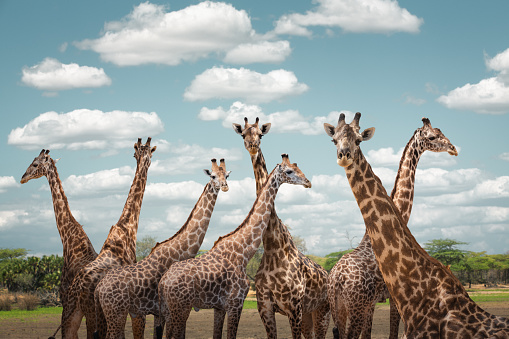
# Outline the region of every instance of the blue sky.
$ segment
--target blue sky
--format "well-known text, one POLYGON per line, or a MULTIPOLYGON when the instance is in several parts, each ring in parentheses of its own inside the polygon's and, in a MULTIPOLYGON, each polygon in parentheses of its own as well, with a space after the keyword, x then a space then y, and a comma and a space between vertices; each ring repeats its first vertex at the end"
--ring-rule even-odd
POLYGON ((273 124, 261 143, 269 171, 280 161, 280 153, 288 153, 312 182, 312 189, 283 185, 275 204, 280 218, 290 226, 292 234, 304 237, 309 253, 321 255, 355 246, 366 230, 343 170, 335 162, 335 148, 323 129, 323 122, 335 124, 341 111, 349 120, 357 110, 362 112, 361 128, 376 127, 374 138, 361 145, 364 153, 390 193, 403 147, 426 116, 461 150, 457 158, 444 154, 425 154, 419 163, 413 212, 408 225, 419 243, 444 237, 470 243, 465 249, 503 254, 509 250, 509 145, 506 130, 509 120, 509 4, 505 1, 387 1, 379 0, 251 1, 210 2, 170 1, 135 2, 131 1, 6 1, 0 1, 0 39, 1 43, 0 92, 2 163, 0 170, 0 247, 27 248, 34 255, 62 253, 47 180, 42 178, 21 185, 18 181, 40 149, 51 149, 72 211, 99 251, 109 229, 119 218, 136 168, 132 146, 138 137, 152 137, 158 148, 153 156, 139 224, 138 238, 149 235, 160 241, 171 237, 185 221, 207 181, 201 169, 210 168, 210 158, 225 158, 229 175, 230 192, 221 192, 202 249, 209 249, 215 240, 240 225, 255 200, 255 185, 249 156, 230 124, 243 122, 244 116, 273 124))

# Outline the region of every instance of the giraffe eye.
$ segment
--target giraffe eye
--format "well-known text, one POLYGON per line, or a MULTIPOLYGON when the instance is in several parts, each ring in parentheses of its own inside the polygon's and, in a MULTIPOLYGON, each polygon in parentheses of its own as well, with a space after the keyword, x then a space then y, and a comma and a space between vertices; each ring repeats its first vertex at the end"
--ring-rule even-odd
POLYGON ((288 174, 289 175, 293 173, 293 172, 294 171, 289 169, 285 171, 287 175, 288 174))
POLYGON ((355 143, 358 147, 359 144, 360 146, 361 140, 357 139, 355 143))
POLYGON ((38 166, 38 164, 33 164, 33 167, 37 168, 38 166))
POLYGON ((215 177, 217 176, 213 175, 212 174, 211 179, 215 180, 217 178, 215 177))
POLYGON ((337 141, 334 139, 330 140, 336 145, 337 145, 337 141))
POLYGON ((432 136, 428 138, 431 142, 432 141, 436 139, 436 137, 432 136))

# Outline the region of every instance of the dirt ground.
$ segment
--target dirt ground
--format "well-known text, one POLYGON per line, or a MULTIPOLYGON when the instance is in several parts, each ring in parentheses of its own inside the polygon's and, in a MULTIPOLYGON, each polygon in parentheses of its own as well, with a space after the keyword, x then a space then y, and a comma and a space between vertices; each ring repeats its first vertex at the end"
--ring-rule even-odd
MULTIPOLYGON (((47 339, 56 329, 60 321, 60 315, 55 315, 33 318, 0 320, 0 338, 42 338, 47 339)), ((198 338, 211 338, 213 325, 213 310, 201 310, 197 312, 192 311, 187 324, 187 328, 186 337, 191 339, 198 338)), ((266 338, 265 330, 258 314, 257 310, 244 310, 242 314, 237 335, 237 338, 266 338)), ((389 305, 379 304, 376 309, 374 319, 372 334, 372 338, 376 339, 381 338, 387 338, 389 331, 389 305)), ((478 304, 491 314, 509 317, 509 302, 490 302, 478 304)), ((278 338, 291 338, 291 333, 287 318, 277 314, 278 338)), ((153 316, 147 316, 147 327, 145 333, 145 338, 152 338, 153 328, 153 316)), ((80 328, 79 335, 80 338, 86 338, 86 328, 84 322, 80 328)), ((130 319, 126 327, 126 338, 132 338, 132 332, 130 329, 130 319)), ((327 339, 332 337, 332 321, 328 331, 327 339)), ((226 331, 224 331, 223 338, 226 338, 226 331)), ((400 337, 402 334, 402 327, 400 327, 400 337)), ((57 334, 57 338, 62 337, 57 334)), ((224 328, 226 329, 226 320, 224 328)))

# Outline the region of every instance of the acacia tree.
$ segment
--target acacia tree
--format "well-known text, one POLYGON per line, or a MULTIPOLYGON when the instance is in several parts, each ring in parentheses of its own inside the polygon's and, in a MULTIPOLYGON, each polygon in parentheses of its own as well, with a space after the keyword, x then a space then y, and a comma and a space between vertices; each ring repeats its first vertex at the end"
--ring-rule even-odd
POLYGON ((445 265, 451 265, 451 270, 456 270, 461 263, 464 259, 467 251, 461 250, 456 247, 459 245, 464 245, 468 243, 458 241, 451 239, 434 239, 424 244, 424 248, 428 253, 429 255, 438 260, 445 265))
POLYGON ((145 236, 141 239, 137 241, 136 246, 136 259, 138 262, 145 258, 145 257, 149 255, 152 249, 156 244, 157 242, 155 238, 156 237, 148 236, 149 235, 145 236))

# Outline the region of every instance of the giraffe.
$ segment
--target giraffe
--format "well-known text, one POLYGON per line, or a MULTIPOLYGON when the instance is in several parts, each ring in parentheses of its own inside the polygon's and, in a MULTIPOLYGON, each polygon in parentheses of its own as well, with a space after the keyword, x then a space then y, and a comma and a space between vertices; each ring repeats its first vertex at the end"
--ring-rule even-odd
POLYGON ((56 166, 57 160, 53 160, 49 154, 50 150, 43 149, 40 153, 33 161, 21 178, 21 184, 27 183, 30 179, 36 179, 46 175, 50 188, 52 197, 57 228, 63 245, 63 255, 64 263, 62 268, 61 283, 59 289, 60 300, 65 311, 68 307, 68 289, 75 275, 85 266, 96 258, 97 254, 92 244, 82 226, 73 216, 68 203, 56 166))
POLYGON ((245 272, 248 262, 255 253, 261 243, 263 234, 268 224, 276 195, 281 184, 286 183, 301 185, 307 188, 311 187, 311 183, 304 175, 296 164, 291 164, 287 154, 282 154, 282 163, 277 165, 270 175, 255 201, 252 208, 244 221, 233 231, 217 240, 211 250, 197 258, 179 262, 172 265, 162 278, 159 285, 159 294, 167 324, 166 337, 172 339, 185 337, 186 322, 192 307, 197 308, 214 308, 214 326, 213 339, 221 338, 225 315, 228 314, 228 339, 235 338, 244 301, 249 289, 249 281, 245 272))
MULTIPOLYGON (((327 298, 327 272, 319 265, 308 258, 298 250, 287 227, 278 217, 275 208, 271 214, 268 226, 263 236, 264 251, 258 271, 255 277, 255 282, 258 310, 267 333, 267 338, 277 338, 275 311, 288 316, 293 338, 301 338, 302 333, 307 338, 325 338, 330 318, 329 304, 327 298)), ((256 183, 256 189, 258 194, 268 176, 264 158, 260 146, 262 136, 268 133, 271 126, 270 122, 259 126, 257 117, 254 124, 249 124, 246 116, 244 128, 239 124, 233 124, 233 129, 243 137, 245 147, 251 157, 256 183)))
MULTIPOLYGON (((220 166, 217 165, 216 159, 212 159, 212 170, 203 170, 210 178, 197 202, 183 226, 170 238, 156 245, 148 256, 138 263, 120 267, 110 270, 98 284, 95 290, 96 311, 102 309, 107 321, 107 333, 106 338, 123 338, 127 313, 131 314, 131 318, 145 317, 148 313, 156 316, 155 324, 159 322, 159 301, 157 287, 162 276, 173 263, 195 257, 203 241, 220 190, 228 191, 227 179, 230 173, 226 168, 224 159, 220 159, 220 166)), ((144 326, 133 330, 134 338, 141 339, 144 334, 144 326)), ((145 325, 144 320, 140 325, 145 325)))
MULTIPOLYGON (((340 259, 329 273, 328 282, 328 294, 335 327, 333 331, 337 338, 357 338, 362 332, 364 338, 370 338, 373 314, 376 303, 390 297, 374 255, 369 237, 366 233, 361 242, 353 252, 346 254, 340 259), (350 320, 347 333, 346 328, 347 318, 350 320)), ((422 118, 423 126, 417 129, 404 148, 391 197, 400 213, 404 224, 408 223, 413 203, 415 175, 417 165, 422 154, 427 150, 435 152, 447 152, 451 155, 457 156, 458 152, 455 147, 443 133, 437 128, 432 127, 428 118, 422 118)), ((397 338, 400 318, 395 304, 391 301, 390 338, 397 338)))
MULTIPOLYGON (((156 146, 150 147, 151 138, 143 145, 140 137, 134 145, 135 152, 134 156, 137 162, 136 172, 122 213, 116 224, 112 226, 100 252, 96 259, 84 267, 75 277, 69 291, 75 301, 67 311, 62 313, 62 338, 77 338, 77 333, 83 316, 86 316, 87 338, 91 339, 97 322, 105 322, 103 314, 99 314, 96 321, 94 297, 94 289, 107 271, 115 267, 128 265, 136 262, 136 238, 141 207, 147 179, 147 174, 153 152, 156 150, 156 146)), ((139 319, 133 319, 134 324, 139 319)), ((102 338, 105 333, 99 333, 102 338)), ((100 329, 106 326, 99 326, 100 329)))
POLYGON ((360 133, 359 121, 361 114, 357 112, 351 124, 345 124, 345 115, 341 114, 336 127, 326 123, 324 127, 327 134, 332 137, 337 149, 337 164, 343 167, 355 198, 361 211, 377 262, 388 289, 405 325, 404 338, 509 338, 509 319, 489 314, 472 301, 463 286, 450 270, 429 255, 417 242, 404 222, 392 199, 388 196, 380 180, 373 172, 371 167, 364 157, 360 148, 360 142, 371 139, 374 133, 374 128, 369 128, 360 133))

